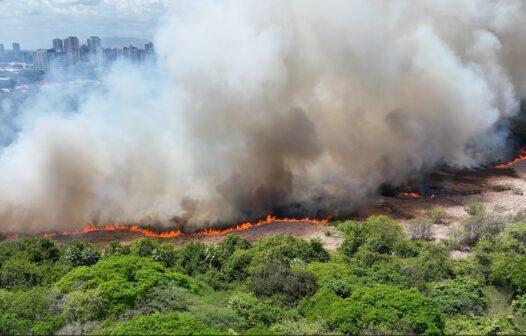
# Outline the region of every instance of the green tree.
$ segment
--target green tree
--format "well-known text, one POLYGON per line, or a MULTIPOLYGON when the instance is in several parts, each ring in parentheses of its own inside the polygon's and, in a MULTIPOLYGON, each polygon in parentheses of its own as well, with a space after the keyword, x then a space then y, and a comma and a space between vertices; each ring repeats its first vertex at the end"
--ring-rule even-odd
POLYGON ((82 266, 88 266, 97 263, 100 257, 100 253, 93 245, 88 242, 84 241, 74 241, 65 248, 63 257, 65 262, 69 265, 73 267, 82 266))
POLYGON ((264 263, 255 269, 251 276, 248 287, 257 297, 270 297, 278 295, 282 296, 283 303, 289 304, 293 304, 299 301, 303 297, 311 295, 315 293, 317 289, 316 281, 314 277, 311 273, 303 271, 292 271, 289 267, 273 263, 264 263))
POLYGON ((442 334, 444 323, 438 305, 415 290, 401 290, 397 288, 385 285, 378 285, 373 287, 357 289, 350 297, 337 302, 330 306, 331 313, 328 318, 328 324, 335 331, 350 334, 374 330, 381 333, 414 333, 426 335, 435 335, 442 334))
POLYGON ((63 316, 67 322, 71 322, 84 323, 88 321, 97 320, 106 316, 108 308, 108 303, 106 299, 101 296, 98 289, 90 289, 83 291, 73 291, 66 295, 63 310, 63 316))
POLYGON ((479 283, 475 280, 465 277, 454 279, 455 280, 448 280, 438 283, 432 285, 430 289, 430 295, 439 306, 444 314, 449 315, 462 314, 467 315, 471 314, 478 315, 482 314, 486 306, 486 301, 479 283))
POLYGON ((4 262, 0 270, 0 287, 7 288, 12 290, 25 289, 38 285, 42 283, 43 277, 37 265, 23 259, 16 259, 14 258, 4 262))
POLYGON ((159 263, 147 258, 142 258, 134 256, 107 257, 91 267, 84 266, 75 268, 61 279, 56 285, 62 292, 67 293, 77 290, 95 289, 99 292, 101 297, 108 301, 110 313, 118 313, 124 309, 133 307, 143 296, 147 292, 152 288, 163 282, 170 281, 181 287, 196 290, 196 287, 191 279, 183 275, 167 269, 159 263))

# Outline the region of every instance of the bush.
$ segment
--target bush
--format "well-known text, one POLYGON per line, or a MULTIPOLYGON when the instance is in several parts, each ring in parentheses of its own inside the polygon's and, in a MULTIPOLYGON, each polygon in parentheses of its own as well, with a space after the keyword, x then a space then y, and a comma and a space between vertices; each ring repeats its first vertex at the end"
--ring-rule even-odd
POLYGON ((290 304, 294 304, 302 298, 314 294, 318 288, 314 277, 311 273, 302 271, 293 271, 288 267, 272 263, 266 263, 258 267, 252 274, 247 287, 258 297, 271 297, 277 295, 282 295, 283 303, 290 304))
POLYGON ((249 241, 242 237, 237 235, 229 235, 216 246, 221 257, 226 261, 235 251, 240 250, 246 250, 251 249, 252 245, 249 241))
POLYGON ((403 258, 409 258, 416 257, 418 256, 420 251, 420 247, 417 242, 404 240, 397 242, 394 246, 394 252, 396 256, 403 258))
POLYGON ((432 240, 432 228, 433 222, 431 218, 425 217, 419 217, 409 221, 407 225, 407 229, 409 236, 410 240, 432 240))
POLYGON ((37 265, 23 259, 10 259, 3 264, 0 270, 0 287, 13 290, 26 289, 41 284, 43 277, 37 265))
POLYGON ((63 310, 63 314, 66 321, 69 322, 84 323, 88 321, 97 320, 105 317, 108 307, 108 302, 100 294, 98 290, 92 290, 80 291, 74 291, 66 295, 63 310))
POLYGON ((235 311, 237 315, 241 317, 247 324, 249 328, 262 328, 267 327, 281 320, 285 317, 285 312, 277 307, 267 302, 258 300, 248 295, 237 295, 231 297, 228 301, 228 306, 235 311))
POLYGON ((526 317, 526 295, 522 295, 517 297, 512 301, 512 308, 515 313, 520 316, 525 317, 526 317))
POLYGON ((155 314, 147 316, 141 316, 127 321, 119 322, 111 326, 100 331, 99 334, 116 335, 203 335, 218 334, 219 332, 208 327, 201 322, 187 315, 176 313, 169 313, 167 314, 155 314))
POLYGON ((342 224, 342 230, 345 239, 339 249, 344 255, 353 256, 361 248, 371 252, 383 254, 390 254, 395 244, 405 239, 405 235, 401 226, 392 220, 384 216, 371 216, 364 223, 346 222, 342 224))
POLYGON ((514 255, 499 255, 494 261, 491 266, 490 277, 490 281, 496 286, 500 286, 508 288, 517 294, 522 294, 526 293, 526 257, 521 257, 514 255))
POLYGON ((95 264, 99 260, 100 254, 98 250, 91 244, 85 241, 74 241, 67 246, 64 252, 63 258, 67 264, 73 267, 82 266, 89 266, 95 264))
POLYGON ((498 335, 511 335, 518 334, 518 330, 514 325, 510 317, 504 316, 488 317, 484 316, 476 317, 457 316, 447 320, 446 323, 445 334, 450 335, 485 335, 489 336, 498 335))
POLYGON ((198 299, 195 293, 188 289, 183 287, 179 287, 178 283, 168 281, 159 284, 146 292, 139 302, 135 305, 133 309, 125 312, 124 315, 128 317, 132 317, 144 315, 149 315, 155 313, 165 313, 177 311, 187 311, 198 299))
POLYGON ((472 314, 477 315, 481 315, 486 305, 485 298, 479 283, 475 280, 467 278, 458 278, 460 279, 448 280, 432 285, 430 289, 430 295, 439 306, 444 314, 449 315, 461 314, 468 315, 472 314))
POLYGON ((179 251, 179 256, 177 264, 184 272, 186 274, 191 276, 197 274, 201 274, 205 273, 211 267, 215 267, 220 268, 219 260, 217 257, 214 261, 209 257, 215 255, 210 253, 214 247, 208 247, 201 243, 191 241, 183 246, 179 251))
POLYGON ((478 216, 483 215, 487 212, 486 211, 485 205, 481 202, 473 201, 469 201, 471 202, 466 203, 464 207, 464 210, 471 216, 478 216))
POLYGON ((191 279, 183 275, 171 271, 165 268, 160 264, 149 259, 131 256, 105 258, 95 265, 90 267, 79 267, 73 270, 66 275, 57 283, 57 287, 64 293, 68 293, 76 290, 97 289, 102 297, 108 301, 109 305, 109 312, 114 313, 119 312, 126 308, 131 308, 138 302, 147 291, 161 283, 171 281, 181 287, 194 290, 196 288, 191 279))
POLYGON ((329 253, 323 248, 323 244, 318 240, 312 240, 308 241, 290 236, 273 236, 271 237, 264 237, 254 244, 251 251, 254 255, 252 265, 255 266, 262 263, 270 262, 287 266, 289 266, 291 261, 295 259, 300 259, 307 263, 313 261, 325 261, 329 260, 329 253))
POLYGON ((298 310, 300 314, 310 320, 317 320, 321 319, 326 320, 329 318, 331 311, 331 306, 336 303, 344 300, 332 291, 326 288, 323 288, 317 292, 317 293, 310 297, 303 299, 298 306, 298 310))
POLYGON ((430 209, 425 212, 425 216, 429 218, 435 224, 443 224, 445 223, 448 216, 447 212, 442 209, 436 208, 432 209, 430 209))
MULTIPOLYGON (((330 333, 325 323, 321 321, 311 321, 302 319, 300 320, 294 320, 288 319, 278 324, 274 324, 269 330, 277 335, 329 335, 330 333)), ((269 335, 266 332, 265 335, 269 335)))
POLYGON ((61 326, 62 322, 60 317, 55 315, 53 309, 56 304, 56 297, 51 293, 46 292, 46 290, 41 288, 34 288, 26 291, 10 292, 0 289, 0 335, 23 335, 34 334, 38 332, 45 334, 51 334, 61 326))
POLYGON ((221 271, 221 278, 227 283, 232 283, 238 281, 242 281, 249 277, 249 273, 248 268, 252 261, 253 256, 245 250, 236 250, 225 262, 221 271))
POLYGON ((120 244, 118 241, 111 241, 109 245, 102 251, 101 256, 103 258, 107 258, 113 256, 121 256, 128 255, 132 252, 129 246, 120 244))
POLYGON ((401 290, 397 288, 385 285, 380 285, 369 288, 359 288, 348 298, 337 302, 329 307, 330 313, 327 321, 331 329, 337 332, 348 334, 356 334, 361 332, 374 330, 380 333, 400 333, 432 335, 442 334, 444 325, 439 308, 434 302, 424 296, 414 289, 408 290, 401 290))

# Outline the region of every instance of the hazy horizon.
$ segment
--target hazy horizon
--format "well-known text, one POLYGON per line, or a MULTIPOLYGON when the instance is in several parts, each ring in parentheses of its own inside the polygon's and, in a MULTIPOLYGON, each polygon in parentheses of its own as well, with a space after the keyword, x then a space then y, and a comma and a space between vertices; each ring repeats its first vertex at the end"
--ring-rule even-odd
POLYGON ((97 0, 52 0, 48 1, 30 0, 22 2, 15 0, 0 0, 0 43, 4 44, 6 49, 10 49, 13 42, 17 42, 21 44, 22 49, 29 49, 50 48, 49 44, 53 38, 65 38, 71 36, 78 37, 82 45, 88 36, 98 36, 104 39, 114 37, 152 40, 157 26, 161 17, 174 3, 166 0, 139 0, 129 1, 109 0, 105 1, 97 0))

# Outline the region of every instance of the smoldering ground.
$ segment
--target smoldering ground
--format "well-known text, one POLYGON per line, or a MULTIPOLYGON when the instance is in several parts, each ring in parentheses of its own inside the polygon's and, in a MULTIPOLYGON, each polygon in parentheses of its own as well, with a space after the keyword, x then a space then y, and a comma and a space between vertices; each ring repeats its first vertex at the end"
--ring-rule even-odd
POLYGON ((0 209, 2 230, 34 232, 78 227, 90 223, 112 222, 173 225, 174 221, 190 228, 235 223, 277 213, 338 215, 362 206, 375 197, 379 186, 386 182, 395 186, 443 164, 453 167, 474 167, 499 158, 507 150, 507 125, 518 110, 519 98, 526 95, 526 11, 523 0, 369 1, 350 0, 228 1, 180 1, 161 22, 155 41, 160 61, 155 69, 117 65, 104 79, 106 89, 83 95, 75 109, 61 102, 61 94, 42 93, 18 115, 16 137, 2 149, 0 160, 0 209))

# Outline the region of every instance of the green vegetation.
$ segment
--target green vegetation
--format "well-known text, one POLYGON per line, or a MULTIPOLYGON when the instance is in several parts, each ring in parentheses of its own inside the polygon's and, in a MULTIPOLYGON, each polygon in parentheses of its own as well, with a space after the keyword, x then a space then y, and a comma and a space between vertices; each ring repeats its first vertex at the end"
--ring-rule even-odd
MULTIPOLYGON (((493 335, 526 333, 526 227, 524 214, 503 218, 487 212, 479 203, 466 205, 470 216, 462 226, 463 239, 460 244, 474 253, 467 259, 454 260, 449 257, 454 242, 431 242, 425 234, 405 234, 400 225, 385 216, 373 216, 362 222, 348 221, 334 223, 343 241, 337 251, 329 253, 319 240, 306 240, 285 236, 265 237, 253 243, 233 234, 214 246, 191 241, 180 247, 152 239, 141 239, 128 246, 113 242, 101 250, 82 240, 61 246, 47 238, 26 238, 0 242, 0 334, 180 334, 307 335, 330 334, 470 334, 493 335)), ((443 221, 446 215, 437 211, 413 222, 417 227, 443 221)))

